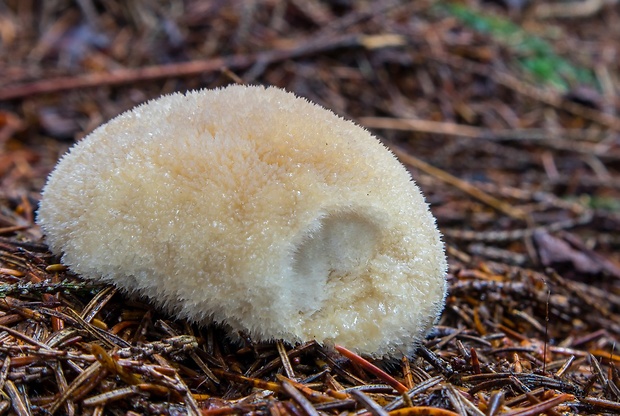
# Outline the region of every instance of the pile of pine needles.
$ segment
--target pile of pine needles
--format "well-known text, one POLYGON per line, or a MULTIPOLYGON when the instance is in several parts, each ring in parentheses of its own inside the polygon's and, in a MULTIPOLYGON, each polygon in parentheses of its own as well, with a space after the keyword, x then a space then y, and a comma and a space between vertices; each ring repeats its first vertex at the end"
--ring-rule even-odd
POLYGON ((0 0, 0 414, 34 415, 57 414, 240 414, 505 415, 620 413, 620 355, 614 349, 620 333, 620 119, 618 115, 620 14, 615 1, 580 2, 478 1, 454 2, 274 0, 236 1, 144 1, 50 0, 38 2, 0 0), (448 299, 445 313, 414 356, 380 362, 361 357, 343 349, 316 344, 257 343, 242 334, 242 342, 231 342, 222 328, 192 326, 152 309, 145 300, 130 298, 110 287, 80 280, 51 255, 34 220, 40 189, 59 156, 74 142, 106 120, 135 105, 166 93, 235 83, 277 84, 372 129, 410 170, 427 197, 445 239, 450 262, 448 299))

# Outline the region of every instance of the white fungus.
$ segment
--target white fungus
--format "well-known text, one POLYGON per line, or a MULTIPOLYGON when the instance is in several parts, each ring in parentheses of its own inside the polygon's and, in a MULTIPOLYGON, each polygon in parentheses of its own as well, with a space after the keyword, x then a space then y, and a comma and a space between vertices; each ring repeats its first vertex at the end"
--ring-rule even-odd
POLYGON ((143 295, 175 316, 204 324, 213 321, 228 325, 233 334, 241 330, 258 340, 283 339, 292 343, 312 340, 339 345, 377 357, 411 353, 439 315, 444 305, 446 260, 440 235, 421 193, 397 159, 371 133, 323 108, 278 88, 232 86, 222 89, 197 91, 161 97, 127 112, 104 124, 70 150, 53 171, 44 190, 37 220, 45 232, 49 246, 71 270, 85 278, 114 284, 127 292, 143 295))

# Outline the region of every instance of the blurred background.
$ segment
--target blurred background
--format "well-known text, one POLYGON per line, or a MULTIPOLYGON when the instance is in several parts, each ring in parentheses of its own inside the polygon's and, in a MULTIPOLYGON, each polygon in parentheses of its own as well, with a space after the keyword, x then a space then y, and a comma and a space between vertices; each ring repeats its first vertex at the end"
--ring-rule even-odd
MULTIPOLYGON (((4 240, 41 242, 41 232, 32 224, 41 189, 58 158, 74 143, 102 123, 132 107, 163 94, 201 88, 214 88, 233 83, 274 85, 288 89, 370 129, 406 164, 425 193, 447 243, 452 291, 441 327, 483 335, 500 331, 519 344, 519 333, 531 338, 526 356, 497 359, 498 371, 513 370, 520 359, 535 369, 552 360, 560 368, 564 356, 542 358, 540 346, 547 342, 570 347, 581 364, 573 367, 588 372, 588 352, 615 362, 611 350, 620 332, 620 249, 620 3, 616 0, 531 1, 525 0, 402 1, 356 0, 180 0, 158 1, 136 0, 0 0, 0 234, 4 240)), ((463 371, 471 371, 469 349, 445 342, 438 353, 463 371)), ((620 395, 599 384, 598 397, 619 401, 620 395)), ((581 401, 573 410, 594 411, 609 408, 581 401)))
POLYGON ((488 256, 486 236, 477 232, 518 232, 511 238, 494 238, 490 249, 509 248, 509 252, 496 251, 494 256, 519 262, 536 262, 536 255, 521 239, 539 225, 555 231, 589 223, 583 232, 589 246, 613 255, 619 245, 615 217, 620 209, 619 184, 619 88, 620 8, 615 0, 538 2, 523 0, 442 2, 434 1, 275 1, 137 1, 54 0, 44 1, 0 1, 0 185, 5 198, 14 199, 27 194, 33 207, 48 171, 71 144, 117 114, 159 95, 199 88, 212 88, 232 83, 275 85, 288 89, 372 130, 389 146, 410 156, 405 162, 425 192, 450 243, 464 253, 488 256), (592 222, 603 227, 598 233, 592 222))

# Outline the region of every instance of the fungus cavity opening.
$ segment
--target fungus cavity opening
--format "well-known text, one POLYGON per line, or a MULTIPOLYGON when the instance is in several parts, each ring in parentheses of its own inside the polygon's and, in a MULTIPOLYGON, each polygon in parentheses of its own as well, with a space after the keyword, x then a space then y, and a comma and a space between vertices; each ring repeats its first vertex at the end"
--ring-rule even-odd
POLYGON ((328 291, 325 285, 332 281, 349 277, 355 278, 360 275, 367 265, 369 260, 375 255, 380 238, 380 230, 376 222, 361 214, 349 212, 329 214, 313 224, 296 247, 293 258, 293 271, 295 276, 294 289, 300 313, 311 313, 320 309, 328 291))

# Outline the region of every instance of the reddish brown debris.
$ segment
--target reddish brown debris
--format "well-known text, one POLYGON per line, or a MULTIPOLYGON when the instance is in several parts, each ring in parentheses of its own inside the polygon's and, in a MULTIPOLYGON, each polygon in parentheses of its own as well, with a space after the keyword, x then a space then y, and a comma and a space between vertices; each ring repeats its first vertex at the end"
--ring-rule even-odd
POLYGON ((569 78, 564 92, 539 80, 520 65, 528 57, 512 37, 513 44, 488 31, 477 31, 434 1, 180 1, 143 3, 93 0, 31 2, 8 0, 0 4, 0 350, 0 414, 34 415, 121 414, 356 414, 379 415, 538 415, 620 413, 620 354, 616 351, 620 334, 620 140, 619 66, 620 12, 615 2, 462 1, 469 10, 507 19, 549 45, 556 54, 593 75, 590 85, 569 78), (415 356, 376 362, 319 344, 256 343, 241 334, 242 342, 233 343, 218 326, 198 327, 177 321, 111 288, 81 281, 49 254, 40 231, 33 223, 40 192, 48 173, 67 148, 101 123, 141 102, 174 91, 221 86, 232 82, 272 84, 289 89, 374 130, 408 167, 426 194, 446 240, 450 263, 450 291, 444 315, 415 356))

